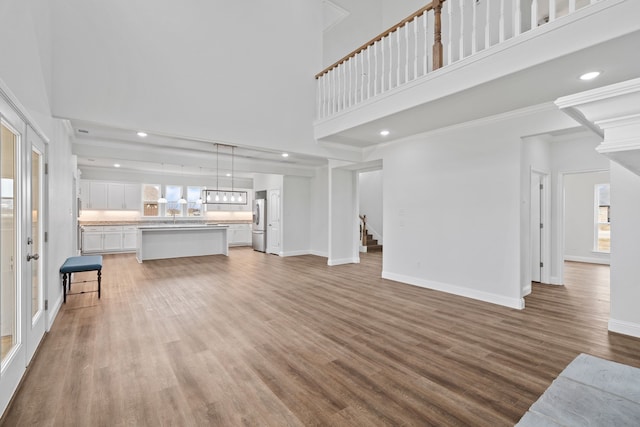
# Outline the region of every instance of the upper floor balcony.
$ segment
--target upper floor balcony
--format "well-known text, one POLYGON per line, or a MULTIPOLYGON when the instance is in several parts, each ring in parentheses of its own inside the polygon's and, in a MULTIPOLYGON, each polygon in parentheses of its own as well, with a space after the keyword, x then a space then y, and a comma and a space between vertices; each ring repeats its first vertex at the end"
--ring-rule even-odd
POLYGON ((394 139, 552 101, 559 97, 640 76, 640 64, 635 53, 640 42, 640 0, 434 0, 429 4, 317 74, 317 116, 314 128, 317 140, 363 148, 383 142, 378 131, 388 128, 394 139), (603 74, 596 83, 586 83, 578 79, 581 73, 596 69, 603 74))

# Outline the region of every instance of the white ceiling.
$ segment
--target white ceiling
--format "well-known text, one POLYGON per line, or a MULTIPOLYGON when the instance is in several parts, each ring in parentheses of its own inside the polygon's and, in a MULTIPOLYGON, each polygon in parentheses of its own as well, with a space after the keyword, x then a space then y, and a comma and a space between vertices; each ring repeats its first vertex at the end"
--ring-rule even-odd
POLYGON ((237 177, 250 177, 256 172, 266 173, 313 174, 308 171, 327 163, 325 158, 293 153, 285 158, 282 152, 258 148, 233 147, 233 165, 231 146, 211 141, 188 139, 172 136, 155 134, 142 129, 123 129, 77 120, 70 120, 74 135, 73 152, 77 155, 79 167, 102 168, 112 169, 116 163, 120 165, 120 170, 169 174, 195 175, 212 174, 219 168, 220 173, 231 173, 232 166, 237 177), (149 134, 145 137, 138 137, 137 131, 144 131, 149 134))

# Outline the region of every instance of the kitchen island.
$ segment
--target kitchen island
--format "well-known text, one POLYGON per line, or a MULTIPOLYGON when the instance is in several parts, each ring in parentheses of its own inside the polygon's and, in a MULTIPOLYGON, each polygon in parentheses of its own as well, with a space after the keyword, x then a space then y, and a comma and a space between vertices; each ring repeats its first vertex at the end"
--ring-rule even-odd
POLYGON ((137 233, 137 247, 136 254, 137 260, 141 263, 146 260, 211 255, 228 255, 228 227, 223 225, 187 224, 160 224, 154 225, 139 226, 137 233))

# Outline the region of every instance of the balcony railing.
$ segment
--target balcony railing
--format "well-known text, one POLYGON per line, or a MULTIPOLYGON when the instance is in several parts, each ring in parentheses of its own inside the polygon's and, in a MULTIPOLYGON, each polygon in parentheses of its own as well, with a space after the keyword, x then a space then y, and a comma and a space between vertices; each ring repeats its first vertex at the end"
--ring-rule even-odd
POLYGON ((421 78, 439 68, 456 62, 552 21, 595 3, 600 0, 446 0, 433 0, 429 4, 317 74, 317 119, 324 119, 421 78))

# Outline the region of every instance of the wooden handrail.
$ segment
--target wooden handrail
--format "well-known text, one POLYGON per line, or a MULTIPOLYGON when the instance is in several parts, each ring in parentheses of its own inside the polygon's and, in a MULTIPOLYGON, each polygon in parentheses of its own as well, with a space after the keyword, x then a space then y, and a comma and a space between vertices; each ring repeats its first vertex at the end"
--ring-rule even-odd
POLYGON ((434 69, 440 68, 442 61, 442 48, 440 30, 440 11, 445 0, 432 0, 432 2, 415 12, 411 15, 361 46, 336 62, 315 75, 316 80, 343 63, 394 32, 424 13, 425 11, 429 11, 435 8, 437 13, 434 31, 436 30, 434 48, 434 55, 436 52, 436 44, 440 42, 439 49, 440 58, 438 62, 439 66, 435 67, 436 63, 436 59, 434 56, 434 69))

